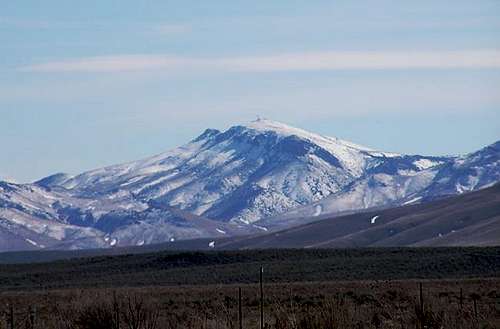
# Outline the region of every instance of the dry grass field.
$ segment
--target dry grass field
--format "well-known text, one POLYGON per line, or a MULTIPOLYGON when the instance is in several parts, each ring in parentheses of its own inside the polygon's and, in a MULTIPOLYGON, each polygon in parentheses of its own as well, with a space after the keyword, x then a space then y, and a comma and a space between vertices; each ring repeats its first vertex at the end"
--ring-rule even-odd
MULTIPOLYGON (((286 329, 291 328, 449 328, 457 329, 480 328, 500 328, 500 279, 473 279, 469 280, 393 281, 365 281, 264 284, 264 319, 266 328, 286 329), (421 309, 419 283, 423 286, 423 313, 421 309)), ((260 328, 260 303, 259 286, 255 284, 238 285, 227 284, 223 285, 156 286, 133 288, 70 289, 6 292, 0 294, 0 306, 3 313, 0 322, 0 328, 9 328, 12 308, 14 317, 14 328, 81 329, 108 329, 119 328, 142 329, 169 328, 239 328, 238 315, 238 288, 242 288, 242 302, 243 328, 260 328)))
POLYGON ((379 249, 327 250, 273 250, 217 252, 169 252, 116 256, 106 256, 33 264, 0 265, 0 329, 137 329, 190 328, 219 329, 239 328, 239 289, 241 289, 242 328, 260 328, 260 300, 259 267, 264 266, 263 302, 264 328, 286 329, 363 328, 450 328, 454 329, 485 328, 500 328, 500 256, 498 248, 442 248, 432 249, 385 248, 379 249))

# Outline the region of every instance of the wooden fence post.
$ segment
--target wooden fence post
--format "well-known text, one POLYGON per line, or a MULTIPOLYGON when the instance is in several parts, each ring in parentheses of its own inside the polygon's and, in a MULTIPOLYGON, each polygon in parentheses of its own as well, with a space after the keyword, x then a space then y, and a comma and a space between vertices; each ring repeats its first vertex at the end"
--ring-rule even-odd
POLYGON ((423 292, 423 286, 421 281, 419 284, 420 308, 421 320, 420 327, 423 329, 425 325, 424 307, 423 292))
POLYGON ((263 287, 263 266, 261 266, 260 269, 260 328, 263 329, 264 327, 264 306, 263 287))
POLYGON ((34 305, 30 308, 29 313, 29 321, 31 329, 34 329, 36 324, 36 306, 34 305))
POLYGON ((114 291, 113 294, 113 305, 114 313, 115 329, 120 329, 120 321, 119 306, 116 294, 116 291, 114 291))
POLYGON ((238 289, 238 315, 239 325, 239 329, 242 329, 242 290, 240 286, 238 289))
POLYGON ((420 297, 420 310, 423 316, 424 311, 424 307, 423 292, 423 286, 421 282, 419 283, 420 297))
POLYGON ((10 329, 14 329, 14 307, 12 303, 10 304, 9 321, 10 325, 10 329))
POLYGON ((460 288, 460 299, 459 297, 460 303, 460 309, 463 310, 463 290, 464 289, 460 288))

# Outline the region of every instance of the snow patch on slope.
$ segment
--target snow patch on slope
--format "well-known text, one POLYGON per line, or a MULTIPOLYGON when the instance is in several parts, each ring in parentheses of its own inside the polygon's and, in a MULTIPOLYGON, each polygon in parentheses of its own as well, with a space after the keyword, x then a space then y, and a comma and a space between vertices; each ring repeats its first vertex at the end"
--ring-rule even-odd
POLYGON ((434 161, 427 159, 420 159, 418 160, 413 162, 415 166, 421 170, 427 169, 438 165, 443 163, 440 161, 434 161))

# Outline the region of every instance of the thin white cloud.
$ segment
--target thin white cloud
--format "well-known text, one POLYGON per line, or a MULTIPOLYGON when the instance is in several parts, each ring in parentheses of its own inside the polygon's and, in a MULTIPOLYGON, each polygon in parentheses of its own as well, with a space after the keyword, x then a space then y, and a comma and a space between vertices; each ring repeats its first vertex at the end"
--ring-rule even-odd
POLYGON ((20 68, 21 71, 46 72, 111 72, 134 71, 139 71, 165 69, 174 69, 189 65, 188 61, 182 58, 166 56, 130 55, 120 55, 118 56, 104 56, 84 58, 81 59, 67 60, 37 64, 20 68))
POLYGON ((203 71, 217 70, 221 71, 254 72, 293 71, 334 70, 387 70, 410 69, 449 69, 500 68, 500 50, 466 50, 462 51, 328 51, 261 56, 209 58, 183 57, 160 55, 132 55, 102 56, 51 62, 37 64, 20 68, 21 71, 40 72, 114 72, 162 70, 203 71))

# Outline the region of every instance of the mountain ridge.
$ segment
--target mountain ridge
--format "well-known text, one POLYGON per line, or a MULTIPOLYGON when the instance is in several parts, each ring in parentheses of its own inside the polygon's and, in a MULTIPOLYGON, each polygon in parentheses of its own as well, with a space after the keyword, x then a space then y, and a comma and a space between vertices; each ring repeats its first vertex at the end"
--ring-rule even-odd
POLYGON ((500 244, 500 183, 488 188, 460 195, 450 196, 424 204, 409 205, 393 208, 369 211, 332 218, 324 218, 320 220, 273 233, 262 235, 221 240, 217 245, 221 249, 282 248, 339 248, 374 247, 471 246, 494 246, 500 244))
POLYGON ((262 119, 244 125, 233 126, 224 131, 208 129, 183 146, 141 160, 95 169, 78 175, 54 174, 31 184, 2 184, 0 192, 0 226, 11 234, 17 230, 25 244, 31 248, 80 248, 146 244, 172 240, 245 234, 285 228, 327 214, 337 214, 371 208, 396 206, 408 203, 421 202, 445 195, 457 194, 486 187, 500 180, 500 141, 468 155, 449 157, 410 155, 378 151, 333 137, 326 137, 270 120, 262 119), (197 220, 186 220, 186 216, 197 220))

